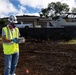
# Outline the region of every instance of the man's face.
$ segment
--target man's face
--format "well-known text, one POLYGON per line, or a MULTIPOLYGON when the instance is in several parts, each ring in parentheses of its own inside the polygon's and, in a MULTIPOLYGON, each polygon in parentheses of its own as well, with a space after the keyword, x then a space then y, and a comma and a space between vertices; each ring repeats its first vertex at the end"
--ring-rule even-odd
POLYGON ((10 22, 9 23, 9 27, 12 28, 10 29, 15 28, 15 24, 10 22))

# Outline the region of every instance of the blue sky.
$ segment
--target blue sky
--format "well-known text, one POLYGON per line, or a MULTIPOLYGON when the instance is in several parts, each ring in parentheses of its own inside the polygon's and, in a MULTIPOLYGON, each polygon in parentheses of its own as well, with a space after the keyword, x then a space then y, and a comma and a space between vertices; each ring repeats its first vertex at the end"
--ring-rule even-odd
POLYGON ((42 8, 46 8, 48 4, 48 3, 55 2, 59 1, 63 3, 67 3, 68 4, 70 8, 75 7, 76 7, 76 1, 74 0, 0 0, 0 17, 5 17, 11 15, 11 14, 16 15, 25 15, 23 14, 28 15, 37 15, 38 16, 40 11, 41 11, 42 8))
MULTIPOLYGON (((26 5, 23 7, 27 8, 25 9, 28 10, 29 14, 31 11, 31 13, 40 12, 40 9, 36 8, 38 9, 31 8, 33 7, 26 5)), ((21 5, 19 1, 17 0, 10 0, 10 1, 14 6, 18 8, 18 5, 21 5)))

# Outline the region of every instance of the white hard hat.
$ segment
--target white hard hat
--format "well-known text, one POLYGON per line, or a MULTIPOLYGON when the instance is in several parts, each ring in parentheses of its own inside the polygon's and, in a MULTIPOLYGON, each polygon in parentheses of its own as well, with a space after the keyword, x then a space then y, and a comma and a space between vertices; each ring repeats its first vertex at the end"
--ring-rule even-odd
POLYGON ((11 15, 8 19, 9 22, 13 23, 17 23, 17 18, 15 16, 11 15))

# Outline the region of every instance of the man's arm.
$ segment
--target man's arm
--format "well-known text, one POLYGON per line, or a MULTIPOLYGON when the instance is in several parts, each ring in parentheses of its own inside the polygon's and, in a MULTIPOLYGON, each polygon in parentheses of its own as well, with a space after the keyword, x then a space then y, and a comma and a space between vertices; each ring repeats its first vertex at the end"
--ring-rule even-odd
POLYGON ((9 43, 13 41, 11 39, 7 39, 6 36, 6 35, 3 29, 2 30, 2 41, 6 43, 9 43))
POLYGON ((11 39, 7 39, 5 34, 3 37, 2 35, 2 41, 6 43, 9 43, 13 41, 11 39))

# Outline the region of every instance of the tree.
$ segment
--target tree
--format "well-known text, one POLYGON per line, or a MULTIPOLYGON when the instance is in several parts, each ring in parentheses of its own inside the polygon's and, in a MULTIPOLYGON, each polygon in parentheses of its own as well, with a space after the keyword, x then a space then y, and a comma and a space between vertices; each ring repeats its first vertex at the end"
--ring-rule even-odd
POLYGON ((52 2, 48 4, 47 8, 43 8, 41 11, 42 15, 46 17, 47 15, 47 17, 53 15, 55 15, 63 13, 69 12, 69 6, 68 5, 64 3, 58 2, 54 3, 56 2, 52 2))
POLYGON ((39 14, 46 17, 48 17, 49 13, 49 10, 46 8, 41 10, 42 14, 39 14))
POLYGON ((74 6, 71 11, 72 13, 76 13, 76 8, 74 6))
POLYGON ((0 22, 0 27, 4 27, 5 26, 5 22, 7 22, 3 19, 1 19, 0 22))

